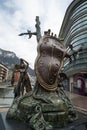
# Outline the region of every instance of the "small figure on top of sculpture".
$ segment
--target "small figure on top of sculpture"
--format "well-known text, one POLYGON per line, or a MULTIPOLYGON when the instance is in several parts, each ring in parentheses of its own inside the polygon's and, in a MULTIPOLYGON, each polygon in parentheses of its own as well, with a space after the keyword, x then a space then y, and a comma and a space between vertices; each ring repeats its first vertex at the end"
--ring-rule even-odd
POLYGON ((34 32, 32 32, 29 30, 28 29, 26 33, 23 33, 19 34, 19 36, 28 35, 30 39, 32 36, 33 35, 35 35, 38 43, 41 37, 41 30, 40 25, 39 16, 36 16, 35 22, 36 20, 35 28, 36 26, 36 31, 34 32))
POLYGON ((35 24, 36 30, 37 37, 37 41, 38 43, 41 37, 41 32, 40 25, 39 16, 36 16, 36 26, 35 24))
POLYGON ((14 98, 24 95, 24 86, 26 90, 26 92, 30 92, 32 89, 29 77, 27 73, 28 66, 28 62, 27 62, 23 59, 21 57, 20 62, 19 64, 15 64, 13 73, 12 77, 11 84, 14 85, 14 98))

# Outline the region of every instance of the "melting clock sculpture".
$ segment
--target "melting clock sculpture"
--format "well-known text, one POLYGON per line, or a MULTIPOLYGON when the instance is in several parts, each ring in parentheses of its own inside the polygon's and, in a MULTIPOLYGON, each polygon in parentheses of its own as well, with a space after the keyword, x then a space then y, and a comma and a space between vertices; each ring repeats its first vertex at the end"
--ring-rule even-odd
POLYGON ((26 94, 22 97, 17 97, 19 98, 14 99, 12 106, 9 109, 7 113, 7 118, 9 119, 13 119, 20 120, 24 122, 27 122, 31 128, 35 129, 36 130, 53 130, 53 129, 55 126, 60 127, 64 127, 68 122, 72 122, 76 120, 78 117, 76 112, 71 102, 67 96, 62 88, 61 83, 60 85, 61 79, 61 75, 60 77, 61 70, 63 63, 63 61, 66 55, 66 50, 64 46, 58 38, 49 30, 46 32, 44 32, 44 36, 41 37, 40 30, 40 26, 39 28, 40 23, 39 21, 39 17, 36 17, 36 23, 37 21, 36 28, 36 32, 32 33, 29 31, 25 34, 26 33, 19 34, 21 35, 19 36, 24 35, 28 34, 30 38, 32 35, 36 35, 38 44, 37 47, 37 56, 35 62, 35 66, 36 82, 33 91, 26 94))

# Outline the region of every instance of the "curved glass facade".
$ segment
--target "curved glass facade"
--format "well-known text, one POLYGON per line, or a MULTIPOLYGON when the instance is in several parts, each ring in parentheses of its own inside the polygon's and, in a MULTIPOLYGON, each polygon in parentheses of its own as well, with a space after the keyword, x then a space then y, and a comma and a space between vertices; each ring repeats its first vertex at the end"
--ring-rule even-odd
MULTIPOLYGON (((70 70, 70 74, 76 73, 72 71, 77 69, 79 73, 80 66, 82 68, 86 67, 85 66, 85 61, 87 64, 87 52, 86 54, 87 48, 86 50, 87 46, 87 2, 86 0, 81 2, 81 0, 78 1, 76 5, 73 6, 75 7, 73 7, 71 12, 66 12, 66 14, 69 13, 69 15, 67 23, 68 23, 66 28, 69 28, 66 30, 67 29, 63 30, 64 32, 62 36, 59 37, 62 37, 64 39, 64 43, 67 48, 70 44, 73 45, 73 49, 76 51, 80 48, 84 49, 83 50, 82 52, 79 52, 77 57, 75 58, 77 58, 75 62, 74 60, 70 65, 68 60, 64 61, 67 63, 63 66, 65 67, 64 71, 67 73, 68 70, 68 76, 69 74, 69 68, 70 70), (81 63, 80 65, 80 62, 83 62, 84 64, 81 63), (85 57, 84 58, 84 54, 85 52, 85 57), (85 51, 84 50, 85 48, 85 51)), ((70 54, 70 50, 69 48, 69 52, 70 54)))
MULTIPOLYGON (((70 64, 68 59, 65 60, 64 67, 64 72, 69 76, 67 77, 72 77, 72 79, 74 75, 79 74, 87 74, 87 0, 77 0, 73 1, 67 10, 63 21, 61 29, 59 35, 59 37, 61 40, 62 38, 67 49, 70 44, 74 47, 73 48, 74 52, 79 51, 77 50, 81 49, 81 51, 77 53, 76 58, 76 60, 73 60, 72 58, 72 63, 70 64)), ((69 48, 68 51, 69 55, 71 52, 71 51, 69 48)))

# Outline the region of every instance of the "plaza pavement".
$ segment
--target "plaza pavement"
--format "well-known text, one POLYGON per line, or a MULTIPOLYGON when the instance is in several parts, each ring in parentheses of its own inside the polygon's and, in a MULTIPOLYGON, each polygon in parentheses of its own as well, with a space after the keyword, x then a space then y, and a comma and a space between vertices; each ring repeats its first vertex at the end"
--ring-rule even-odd
POLYGON ((82 112, 87 114, 87 96, 83 96, 73 93, 69 93, 71 92, 66 91, 66 95, 68 96, 75 108, 76 109, 82 112))

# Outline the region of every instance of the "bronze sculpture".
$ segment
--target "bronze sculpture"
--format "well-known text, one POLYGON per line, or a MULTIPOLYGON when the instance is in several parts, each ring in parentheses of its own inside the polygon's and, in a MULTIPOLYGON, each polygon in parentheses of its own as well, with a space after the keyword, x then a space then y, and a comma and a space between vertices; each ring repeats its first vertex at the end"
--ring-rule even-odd
POLYGON ((32 89, 29 77, 27 73, 28 66, 28 62, 21 58, 20 60, 20 64, 15 64, 14 69, 12 76, 12 78, 11 83, 13 87, 14 85, 14 98, 21 96, 25 95, 24 94, 24 87, 26 90, 26 92, 30 92, 32 89))
MULTIPOLYGON (((11 107, 8 111, 7 114, 7 118, 10 119, 22 120, 23 122, 27 122, 33 129, 38 130, 53 130, 53 127, 58 126, 56 127, 61 127, 65 126, 68 122, 72 122, 76 120, 77 118, 77 114, 71 102, 67 96, 66 95, 60 84, 60 75, 63 62, 64 59, 66 55, 66 50, 61 42, 57 37, 56 39, 56 35, 50 34, 52 32, 49 30, 46 32, 44 32, 44 36, 42 38, 40 32, 40 27, 39 29, 39 35, 35 35, 39 38, 37 38, 38 46, 38 54, 35 63, 35 67, 36 79, 37 77, 36 83, 34 87, 34 89, 31 93, 27 94, 20 98, 15 99, 11 107)), ((34 34, 37 34, 38 29, 36 29, 36 33, 34 34)), ((31 33, 27 35, 31 35, 33 33, 31 33)), ((37 25, 36 28, 38 27, 37 25)))

